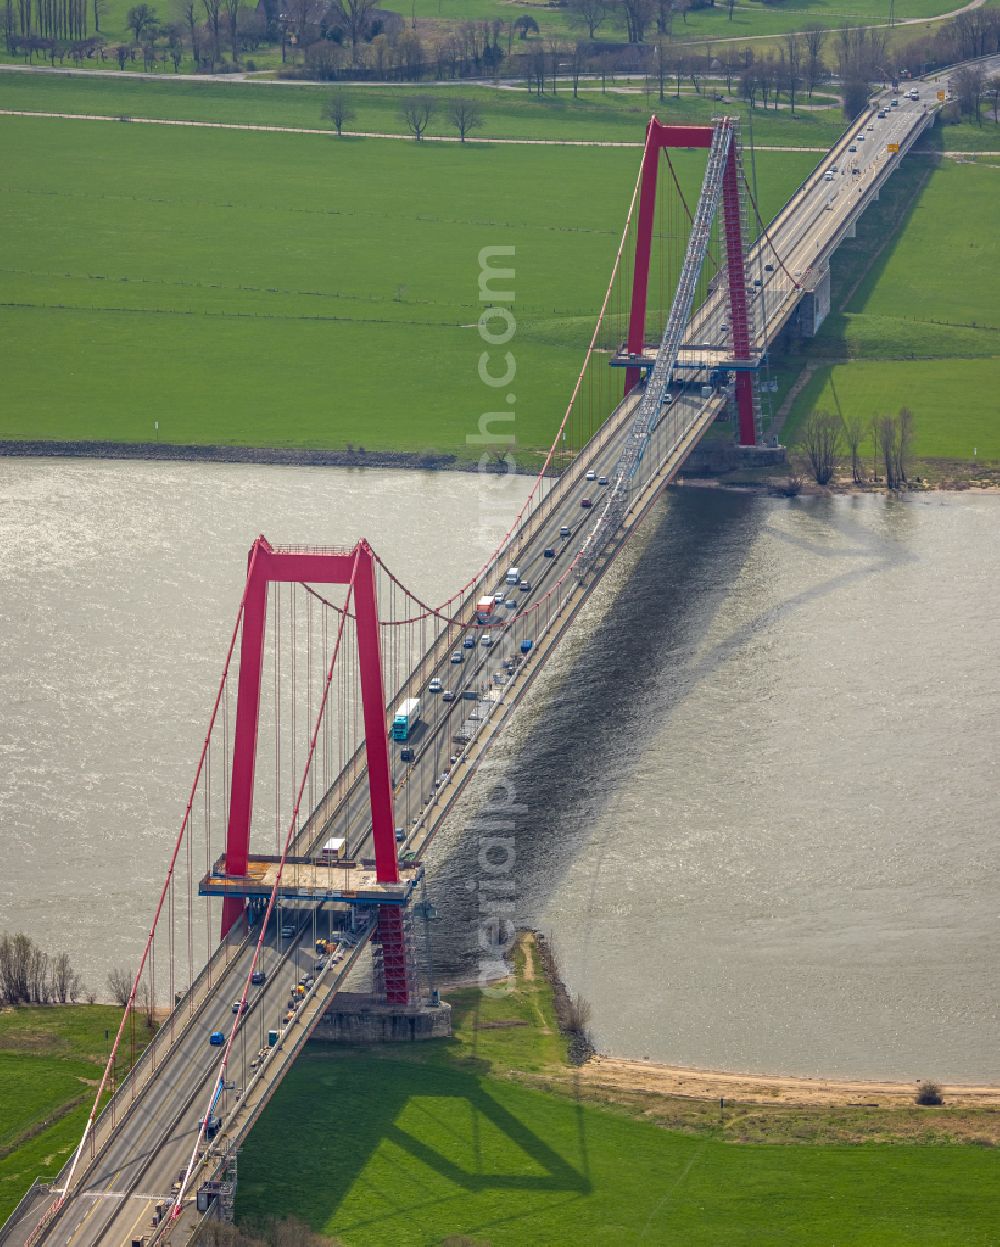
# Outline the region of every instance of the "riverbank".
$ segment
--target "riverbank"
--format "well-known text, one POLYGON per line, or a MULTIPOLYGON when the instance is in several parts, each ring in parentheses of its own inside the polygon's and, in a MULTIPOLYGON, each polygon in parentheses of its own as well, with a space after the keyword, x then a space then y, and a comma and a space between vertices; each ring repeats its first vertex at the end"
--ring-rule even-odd
MULTIPOLYGON (((675 1099, 708 1101, 716 1105, 720 1100, 769 1107, 892 1109, 913 1110, 916 1084, 889 1080, 844 1079, 773 1074, 764 1075, 693 1068, 648 1061, 623 1059, 595 1051, 588 1039, 589 1053, 565 1079, 575 1092, 615 1101, 634 1107, 638 1096, 660 1101, 675 1099)), ((534 965, 538 965, 552 995, 555 1015, 571 1051, 588 1013, 585 1002, 573 1002, 562 980, 554 954, 542 936, 530 931, 521 935, 521 974, 528 982, 535 981, 534 965)), ((951 1108, 987 1109, 1000 1114, 1000 1084, 982 1085, 950 1084, 941 1087, 943 1101, 951 1108)), ((1000 1115, 985 1122, 990 1139, 1000 1144, 1000 1115)), ((644 1116, 655 1111, 649 1103, 643 1109, 644 1116)), ((977 1114, 976 1131, 984 1127, 977 1114)))
POLYGON ((561 1026, 556 975, 531 932, 523 934, 512 954, 513 978, 504 992, 454 986, 445 992, 453 1008, 454 1034, 451 1040, 355 1048, 312 1042, 275 1095, 241 1154, 236 1223, 248 1229, 272 1218, 296 1217, 350 1247, 405 1241, 437 1244, 450 1239, 505 1244, 640 1240, 691 1244, 854 1241, 921 1247, 928 1241, 989 1244, 997 1185, 992 1156, 997 1104, 922 1109, 904 1101, 875 1108, 852 1100, 854 1092, 870 1096, 872 1084, 839 1084, 842 1105, 830 1098, 832 1083, 791 1079, 820 1093, 814 1102, 771 1097, 772 1081, 684 1071, 597 1056, 574 1067, 561 1026), (331 1121, 350 1122, 349 1141, 330 1128, 331 1121))
POLYGON ((454 454, 353 450, 325 450, 319 449, 187 444, 177 445, 157 442, 123 443, 108 441, 14 440, 0 438, 0 457, 19 458, 41 457, 93 459, 115 461, 125 460, 257 464, 280 466, 301 466, 480 472, 507 475, 513 472, 529 475, 537 474, 538 464, 530 460, 510 467, 506 461, 489 458, 484 461, 462 459, 454 454))
POLYGON ((849 475, 836 477, 824 487, 793 471, 791 475, 756 475, 745 473, 731 473, 715 475, 679 476, 674 483, 678 487, 783 497, 810 496, 893 494, 900 496, 933 492, 965 492, 992 493, 1000 488, 1000 464, 986 464, 976 467, 955 464, 949 469, 936 469, 920 464, 904 490, 891 490, 883 483, 855 483, 849 475))

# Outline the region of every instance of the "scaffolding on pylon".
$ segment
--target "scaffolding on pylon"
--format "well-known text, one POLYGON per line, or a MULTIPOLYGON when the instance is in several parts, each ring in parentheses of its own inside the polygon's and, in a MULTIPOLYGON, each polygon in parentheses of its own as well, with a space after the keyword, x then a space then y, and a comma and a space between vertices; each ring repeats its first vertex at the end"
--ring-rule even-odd
POLYGON ((381 906, 378 923, 372 944, 373 993, 391 1003, 404 1005, 418 998, 419 973, 410 907, 406 906, 381 906))

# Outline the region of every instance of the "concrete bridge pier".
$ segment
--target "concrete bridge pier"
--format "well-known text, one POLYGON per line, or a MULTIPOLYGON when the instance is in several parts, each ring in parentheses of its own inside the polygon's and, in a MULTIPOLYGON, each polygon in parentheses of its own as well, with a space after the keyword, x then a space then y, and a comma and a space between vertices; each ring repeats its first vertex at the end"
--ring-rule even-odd
POLYGON ((802 338, 811 338, 816 335, 830 311, 831 299, 830 270, 827 266, 812 289, 804 292, 799 305, 799 327, 802 338))
POLYGON ((450 1005, 432 996, 431 1001, 416 1000, 407 1005, 394 1004, 360 993, 340 992, 335 998, 313 1032, 312 1041, 366 1044, 389 1042, 410 1042, 449 1037, 452 1033, 450 1005))

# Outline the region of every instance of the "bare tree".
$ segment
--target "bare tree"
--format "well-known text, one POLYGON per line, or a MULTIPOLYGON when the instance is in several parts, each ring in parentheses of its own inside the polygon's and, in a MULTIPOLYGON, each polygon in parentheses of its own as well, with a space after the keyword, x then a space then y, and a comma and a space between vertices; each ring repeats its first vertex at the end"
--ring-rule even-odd
POLYGON ((913 431, 913 413, 904 405, 895 416, 883 415, 876 417, 874 423, 877 430, 878 446, 880 450, 885 471, 886 486, 891 489, 899 489, 907 483, 907 462, 912 449, 913 431))
POLYGON ((123 966, 115 966, 107 974, 107 986, 112 998, 115 1003, 124 1008, 128 1005, 132 990, 133 980, 133 973, 123 966))
POLYGON ((789 96, 790 112, 794 114, 797 88, 801 80, 802 46, 799 34, 792 32, 785 36, 784 45, 785 60, 784 65, 784 86, 789 96))
POLYGON ((222 0, 202 0, 202 4, 205 10, 208 24, 212 39, 212 55, 213 63, 219 61, 221 56, 220 39, 221 8, 222 0))
POLYGON ((192 54, 196 67, 200 61, 200 46, 196 5, 196 0, 183 0, 180 11, 183 23, 187 27, 192 49, 192 54))
POLYGON ((345 125, 355 117, 355 112, 349 103, 349 98, 344 90, 335 90, 325 103, 322 110, 322 115, 334 125, 337 135, 341 136, 345 125))
POLYGON ((982 125, 982 103, 986 90, 986 75, 981 65, 963 66, 952 76, 951 83, 960 111, 964 116, 973 116, 977 125, 982 125))
POLYGON ((578 41, 574 46, 571 54, 569 63, 571 76, 572 88, 574 98, 578 98, 580 77, 583 70, 585 58, 583 45, 578 41))
POLYGON ((805 50, 804 71, 804 78, 808 96, 811 100, 815 87, 827 76, 822 54, 827 32, 823 28, 816 26, 810 26, 804 33, 805 50))
POLYGON ((643 43, 646 31, 655 16, 655 0, 621 0, 621 11, 625 24, 628 43, 643 43))
POLYGON ((460 141, 464 143, 468 134, 475 129, 481 128, 484 122, 484 117, 477 101, 466 98, 459 97, 448 101, 447 114, 449 120, 459 133, 460 141))
POLYGON ((152 1030, 154 1026, 154 1013, 152 992, 148 978, 144 978, 139 985, 136 1000, 136 1005, 144 1016, 147 1029, 152 1030))
POLYGON ((865 419, 858 413, 843 417, 843 429, 844 437, 851 459, 852 480, 856 484, 862 483, 864 478, 861 470, 860 453, 860 445, 864 438, 866 427, 865 419))
POLYGON ((353 53, 356 62, 358 43, 364 40, 369 30, 372 13, 376 6, 376 0, 339 0, 339 5, 344 21, 346 32, 350 39, 353 53))
POLYGON ((569 0, 568 7, 570 25, 585 26, 590 40, 595 39, 595 34, 608 15, 609 7, 607 0, 569 0))
POLYGON ((64 1004, 76 1001, 80 995, 81 987, 79 976, 72 968, 68 954, 62 951, 51 960, 51 988, 53 998, 59 1003, 64 1004))
POLYGON ((222 0, 226 16, 228 28, 232 61, 235 65, 239 59, 238 26, 239 14, 242 0, 222 0))
POLYGON ((869 424, 869 432, 873 448, 873 479, 876 483, 878 479, 878 460, 880 448, 880 428, 881 416, 876 414, 871 417, 869 424))
POLYGON ((14 1005, 31 1002, 31 994, 30 959, 33 945, 29 937, 20 933, 10 936, 5 933, 0 939, 0 999, 3 1003, 14 1005))
POLYGON ((907 474, 908 461, 911 455, 914 432, 914 419, 912 411, 907 406, 902 406, 897 415, 896 474, 900 483, 906 483, 908 479, 907 474))
POLYGON ((995 74, 988 79, 985 85, 984 91, 991 101, 995 125, 998 121, 998 109, 1000 109, 1000 74, 995 74))
POLYGON ((72 967, 68 954, 60 953, 52 958, 28 936, 20 932, 12 936, 5 933, 0 938, 0 1005, 64 1003, 75 1002, 81 991, 81 981, 72 967))
POLYGON ((818 484, 826 486, 833 477, 840 448, 841 422, 837 416, 827 411, 817 410, 812 413, 805 422, 802 441, 812 474, 818 484))
POLYGON ((401 116, 409 131, 418 143, 421 139, 434 115, 435 109, 435 101, 427 96, 409 98, 403 104, 401 110, 401 116))

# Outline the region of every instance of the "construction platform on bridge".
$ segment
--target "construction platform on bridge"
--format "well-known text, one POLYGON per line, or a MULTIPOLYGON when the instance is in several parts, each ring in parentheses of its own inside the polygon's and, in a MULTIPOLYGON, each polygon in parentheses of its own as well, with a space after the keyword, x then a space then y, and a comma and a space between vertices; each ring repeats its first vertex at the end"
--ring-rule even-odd
MULTIPOLYGON (((691 344, 680 348, 673 369, 716 371, 757 371, 761 366, 763 357, 758 353, 751 359, 734 359, 730 352, 714 347, 691 344)), ((656 360, 658 345, 647 345, 641 354, 630 354, 624 344, 609 361, 611 367, 651 370, 656 360)))
MULTIPOLYGON (((406 905, 425 870, 421 864, 401 864, 399 883, 378 882, 374 861, 342 859, 327 863, 311 858, 290 858, 286 860, 277 894, 279 900, 297 899, 313 902, 342 902, 354 904, 406 905)), ((252 899, 269 897, 277 882, 279 856, 249 856, 246 875, 230 875, 225 870, 225 857, 219 857, 211 871, 199 882, 199 895, 252 899)))

